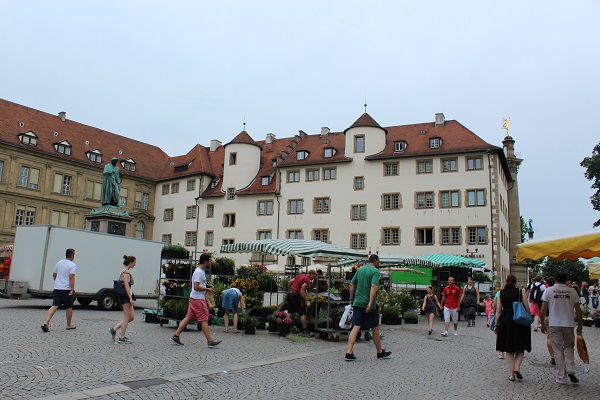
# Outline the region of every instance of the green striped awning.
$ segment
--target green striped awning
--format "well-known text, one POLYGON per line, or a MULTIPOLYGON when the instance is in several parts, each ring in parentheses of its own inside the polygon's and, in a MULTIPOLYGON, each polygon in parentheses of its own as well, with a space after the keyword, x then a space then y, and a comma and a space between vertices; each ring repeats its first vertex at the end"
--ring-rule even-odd
POLYGON ((350 258, 354 260, 365 260, 369 257, 365 252, 345 247, 313 240, 293 239, 266 239, 252 241, 235 243, 221 246, 220 253, 244 253, 253 252, 265 254, 272 254, 280 256, 324 257, 337 258, 350 258))
MULTIPOLYGON (((420 257, 409 256, 392 254, 385 254, 379 253, 380 265, 389 266, 415 266, 432 268, 436 268, 442 266, 435 261, 430 260, 420 257)), ((338 265, 345 266, 354 264, 356 260, 346 259, 338 262, 338 265)))
POLYGON ((438 263, 442 266, 452 266, 479 267, 485 265, 485 262, 481 260, 469 258, 457 255, 447 254, 429 254, 421 256, 421 257, 431 261, 434 261, 438 263))

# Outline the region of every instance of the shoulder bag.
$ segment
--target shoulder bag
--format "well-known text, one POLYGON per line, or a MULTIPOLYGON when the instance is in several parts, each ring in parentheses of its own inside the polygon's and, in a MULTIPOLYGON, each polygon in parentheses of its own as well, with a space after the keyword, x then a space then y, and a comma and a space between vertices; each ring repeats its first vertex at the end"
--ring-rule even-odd
POLYGON ((525 308, 521 298, 521 289, 517 289, 519 290, 519 301, 512 303, 514 315, 513 316, 513 321, 521 325, 527 326, 531 325, 534 321, 534 319, 531 315, 525 308))

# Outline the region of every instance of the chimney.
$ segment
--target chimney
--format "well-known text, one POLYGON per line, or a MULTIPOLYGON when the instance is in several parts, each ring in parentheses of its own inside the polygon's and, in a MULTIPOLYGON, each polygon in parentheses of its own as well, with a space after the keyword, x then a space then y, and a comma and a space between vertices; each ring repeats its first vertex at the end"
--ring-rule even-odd
POLYGON ((271 144, 275 141, 276 137, 273 133, 267 133, 266 138, 266 144, 271 144))
POLYGON ((445 122, 445 118, 443 113, 436 113, 435 116, 435 126, 443 126, 445 122))
POLYGON ((299 129, 299 134, 297 135, 301 138, 303 138, 307 135, 304 131, 300 130, 299 129))
POLYGON ((321 130, 321 137, 326 136, 330 133, 330 128, 326 127, 322 127, 321 130))
POLYGON ((58 113, 58 115, 62 122, 65 122, 66 120, 66 112, 62 111, 58 113))
POLYGON ((213 139, 210 144, 210 152, 212 152, 216 151, 218 147, 220 147, 222 143, 219 140, 213 139))

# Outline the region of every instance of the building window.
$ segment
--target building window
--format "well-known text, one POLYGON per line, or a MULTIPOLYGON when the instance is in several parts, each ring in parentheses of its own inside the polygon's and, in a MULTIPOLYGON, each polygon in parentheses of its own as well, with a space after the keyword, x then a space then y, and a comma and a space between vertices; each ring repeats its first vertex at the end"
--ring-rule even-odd
POLYGON ((318 181, 319 179, 319 169, 307 169, 306 174, 306 181, 318 181))
POLYGON ((333 148, 325 148, 324 151, 324 158, 331 158, 333 155, 333 148))
POLYGON ((336 178, 336 168, 323 168, 323 180, 335 180, 336 178))
POLYGON ((327 229, 316 229, 314 230, 313 231, 313 240, 321 241, 326 243, 328 242, 329 234, 329 230, 327 229))
POLYGON ((405 141, 397 141, 399 142, 394 142, 394 151, 397 152, 403 152, 406 150, 407 144, 405 141))
POLYGON ((354 234, 351 234, 351 248, 356 249, 365 249, 366 247, 366 234, 362 233, 358 233, 354 234))
POLYGON ((147 210, 148 209, 149 201, 149 195, 148 193, 140 192, 136 192, 136 198, 134 206, 134 208, 139 209, 147 210))
POLYGON ((51 213, 51 225, 59 226, 68 227, 69 214, 68 212, 64 212, 53 210, 51 213))
POLYGON ((382 244, 385 245, 398 245, 400 242, 399 237, 400 239, 400 229, 395 227, 390 227, 388 228, 383 228, 382 231, 383 238, 382 239, 382 244))
POLYGON ((227 198, 228 200, 232 200, 235 199, 235 188, 228 188, 227 191, 227 198))
POLYGON ((29 131, 18 135, 19 139, 22 144, 32 146, 36 146, 37 144, 37 137, 33 132, 29 131))
POLYGON ((223 219, 223 227, 235 227, 236 214, 234 213, 225 213, 223 219))
POLYGON ((303 214, 303 199, 294 199, 288 201, 288 214, 303 214))
POLYGON ((289 230, 287 236, 290 239, 303 239, 303 235, 302 230, 289 230))
POLYGON ((163 234, 162 237, 162 243, 167 244, 171 244, 172 242, 172 234, 163 234))
POLYGON ((61 154, 70 155, 71 155, 71 145, 66 141, 62 141, 62 142, 54 144, 54 146, 57 152, 61 154))
POLYGON ((389 194, 384 194, 382 195, 383 205, 383 209, 386 210, 399 209, 400 207, 400 194, 398 193, 387 193, 389 194))
POLYGON ((185 236, 185 246, 196 246, 197 238, 197 236, 196 231, 186 231, 185 236))
POLYGON ((351 220, 366 220, 367 205, 352 205, 351 208, 351 220))
POLYGON ((470 206, 485 206, 485 191, 482 189, 478 190, 467 190, 467 205, 470 206))
POLYGON ((222 244, 225 245, 230 245, 235 243, 235 239, 231 239, 225 238, 226 239, 222 239, 222 244))
POLYGON ((458 159, 455 158, 451 159, 445 159, 441 160, 442 172, 456 172, 457 170, 457 160, 458 159))
POLYGON ((273 213, 273 203, 272 199, 267 201, 258 201, 258 209, 257 211, 258 215, 272 215, 273 213))
POLYGON ((214 204, 207 204, 207 212, 206 217, 209 218, 213 218, 214 216, 214 204))
POLYGON ((21 166, 20 171, 19 186, 25 187, 33 189, 38 189, 40 170, 35 168, 31 168, 26 166, 21 166))
POLYGON ((441 138, 430 138, 429 140, 430 148, 433 149, 439 148, 442 146, 442 142, 441 138))
POLYGON ((482 168, 482 158, 480 157, 469 157, 466 159, 467 163, 467 170, 481 170, 482 168))
POLYGON ((3 171, 4 165, 4 161, 0 160, 0 182, 2 182, 3 178, 3 171))
POLYGON ((206 231, 205 236, 205 240, 204 244, 207 246, 213 246, 214 240, 214 232, 212 231, 206 231))
POLYGON ((102 188, 103 184, 101 183, 88 180, 86 183, 86 187, 85 196, 87 199, 100 200, 101 200, 102 196, 102 188))
POLYGON ((130 159, 123 161, 123 163, 122 164, 124 169, 128 171, 136 171, 136 162, 131 159, 130 159))
POLYGON ((269 185, 270 181, 270 177, 266 176, 268 177, 261 177, 261 185, 264 186, 265 186, 269 185))
POLYGON ((58 193, 65 195, 70 195, 72 178, 71 176, 60 174, 55 174, 54 179, 54 185, 53 192, 58 193))
POLYGON ((296 160, 302 160, 306 159, 306 158, 308 154, 306 151, 301 150, 296 152, 296 160))
POLYGON ((417 161, 417 173, 419 174, 432 173, 432 160, 424 160, 420 161, 417 161))
POLYGON ((434 244, 433 235, 433 228, 416 228, 416 234, 417 238, 416 243, 418 245, 432 245, 434 244))
POLYGON ((260 240, 271 239, 272 237, 271 230, 258 230, 257 233, 257 239, 260 240))
POLYGON ((194 204, 194 206, 187 206, 186 209, 186 219, 195 219, 197 216, 197 208, 194 204))
POLYGON ((314 207, 314 212, 317 213, 329 213, 330 211, 330 198, 326 197, 328 198, 315 198, 314 207))
POLYGON ((217 183, 213 181, 214 182, 210 182, 210 188, 215 188, 217 184, 217 183))
POLYGON ((459 191, 444 191, 440 192, 441 203, 441 207, 444 208, 454 207, 458 207, 460 206, 459 197, 459 191))
POLYGON ((174 215, 174 210, 173 208, 169 208, 164 210, 164 215, 163 220, 166 221, 173 221, 174 215))
POLYGON ((187 191, 194 191, 195 189, 195 183, 196 183, 195 179, 189 179, 191 180, 187 180, 187 191))
POLYGON ((433 192, 417 192, 416 195, 416 208, 433 208, 433 192))
POLYGON ((486 228, 484 227, 468 227, 469 244, 485 244, 487 243, 486 232, 486 228))
POLYGON ((300 171, 298 170, 294 170, 296 171, 289 171, 287 174, 287 182, 290 183, 295 182, 299 182, 300 180, 300 171))
POLYGON ((119 200, 119 204, 122 208, 123 207, 127 206, 128 190, 127 188, 120 187, 119 200))
POLYGON ((460 241, 460 228, 442 228, 441 231, 442 234, 441 239, 441 244, 444 245, 457 245, 461 244, 460 241))
POLYGON ((144 239, 145 224, 141 221, 137 221, 139 222, 136 225, 136 238, 139 239, 144 239))
POLYGON ((399 164, 396 162, 392 163, 385 163, 383 164, 384 168, 384 176, 391 176, 398 175, 399 173, 399 164))
POLYGON ((98 149, 94 149, 94 150, 86 152, 86 155, 89 160, 93 162, 101 163, 102 161, 102 154, 98 149))
POLYGON ((174 194, 179 192, 179 184, 178 182, 176 183, 172 183, 171 186, 171 193, 174 194))
POLYGON ((233 152, 229 154, 229 165, 236 165, 237 163, 237 153, 233 152))
POLYGON ((35 219, 36 209, 32 207, 29 207, 17 205, 16 208, 16 214, 15 225, 32 225, 35 223, 35 219))
POLYGON ((354 137, 354 152, 356 153, 360 153, 365 152, 365 137, 362 135, 358 135, 354 137))
POLYGON ((360 177, 354 177, 354 190, 363 190, 364 188, 364 177, 362 176, 358 176, 360 177))
POLYGON ((170 185, 168 184, 163 184, 162 187, 162 195, 168 195, 170 190, 170 185))

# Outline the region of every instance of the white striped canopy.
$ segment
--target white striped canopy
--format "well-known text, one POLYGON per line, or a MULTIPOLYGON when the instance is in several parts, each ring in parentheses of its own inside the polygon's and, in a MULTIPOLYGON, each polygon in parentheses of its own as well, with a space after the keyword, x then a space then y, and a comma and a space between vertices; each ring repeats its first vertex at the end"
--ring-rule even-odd
MULTIPOLYGON (((390 254, 386 254, 378 253, 380 265, 393 266, 416 266, 434 268, 440 267, 441 265, 435 261, 430 260, 420 257, 406 256, 402 255, 390 254)), ((338 261, 338 265, 347 266, 355 263, 355 260, 346 260, 338 261)))
POLYGON ((7 245, 3 246, 0 246, 0 252, 12 252, 13 250, 13 245, 7 245))
POLYGON ((319 241, 299 239, 266 239, 222 245, 220 251, 222 253, 244 253, 253 252, 265 254, 272 254, 280 256, 324 257, 335 258, 350 258, 354 260, 367 260, 368 254, 358 250, 319 241))
POLYGON ((485 265, 485 262, 481 260, 469 258, 457 255, 445 254, 430 254, 421 256, 421 257, 431 261, 434 261, 438 263, 442 266, 460 266, 479 267, 485 265))

